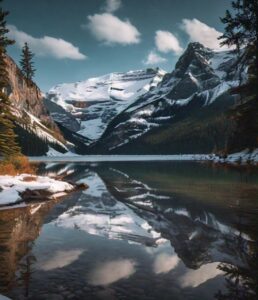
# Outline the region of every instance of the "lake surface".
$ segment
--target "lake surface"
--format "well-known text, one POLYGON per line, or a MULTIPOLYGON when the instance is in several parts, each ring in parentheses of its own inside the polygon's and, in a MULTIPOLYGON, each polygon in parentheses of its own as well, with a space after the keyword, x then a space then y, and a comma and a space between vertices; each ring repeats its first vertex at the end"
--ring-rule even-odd
POLYGON ((257 299, 258 280, 258 170, 236 170, 221 168, 215 168, 209 165, 191 162, 134 162, 60 163, 48 162, 40 166, 40 174, 54 176, 58 175, 74 182, 86 182, 89 186, 88 190, 71 194, 61 201, 37 204, 0 211, 0 292, 14 299, 56 300, 69 299, 139 299, 144 300, 167 299, 172 300, 203 299, 257 299))

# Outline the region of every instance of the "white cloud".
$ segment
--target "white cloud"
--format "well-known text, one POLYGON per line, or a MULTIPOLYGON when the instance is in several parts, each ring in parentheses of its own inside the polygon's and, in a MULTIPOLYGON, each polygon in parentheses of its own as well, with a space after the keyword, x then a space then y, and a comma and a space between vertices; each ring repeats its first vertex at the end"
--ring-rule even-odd
POLYGON ((104 10, 109 13, 112 13, 118 10, 121 6, 122 5, 121 0, 106 0, 106 4, 104 10))
POLYGON ((82 25, 83 28, 89 28, 92 34, 96 39, 105 43, 106 44, 119 44, 123 45, 136 44, 140 42, 140 33, 135 26, 132 25, 128 19, 124 21, 113 15, 109 13, 104 13, 102 14, 96 14, 88 17, 89 23, 88 25, 82 25))
POLYGON ((182 24, 182 28, 189 36, 191 41, 194 42, 199 42, 205 46, 214 49, 221 49, 220 44, 220 40, 219 42, 218 37, 222 35, 222 33, 202 22, 195 18, 191 20, 189 19, 183 19, 182 24))
POLYGON ((41 38, 36 38, 24 32, 19 30, 13 25, 8 25, 9 32, 9 36, 16 41, 16 43, 20 48, 23 47, 25 42, 27 42, 32 51, 38 56, 48 56, 53 57, 59 59, 64 59, 66 58, 76 60, 82 60, 88 58, 84 54, 80 53, 79 49, 69 42, 59 38, 54 38, 49 36, 45 36, 41 38))
POLYGON ((146 60, 142 62, 147 65, 154 65, 166 62, 168 60, 164 58, 159 55, 154 51, 151 51, 148 55, 146 60))
POLYGON ((170 52, 174 52, 176 54, 180 54, 183 50, 181 46, 180 45, 179 41, 172 33, 167 31, 163 31, 159 30, 160 31, 156 31, 155 41, 157 49, 161 52, 166 53, 170 52))

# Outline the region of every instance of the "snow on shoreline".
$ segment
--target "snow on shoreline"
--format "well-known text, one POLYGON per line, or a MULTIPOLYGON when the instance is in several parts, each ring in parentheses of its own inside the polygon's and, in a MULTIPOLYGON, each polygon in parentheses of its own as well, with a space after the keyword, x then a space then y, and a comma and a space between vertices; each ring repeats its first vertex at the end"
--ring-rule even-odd
POLYGON ((42 162, 46 161, 57 162, 107 162, 126 161, 130 162, 139 161, 184 161, 207 160, 211 160, 211 158, 215 156, 207 154, 193 154, 171 155, 79 155, 75 156, 63 155, 60 152, 60 155, 48 157, 48 156, 29 157, 30 162, 42 162))
POLYGON ((56 151, 53 156, 29 157, 30 161, 35 162, 99 162, 120 162, 124 161, 126 162, 149 161, 210 161, 210 162, 227 164, 242 165, 248 164, 253 165, 258 165, 258 148, 250 152, 248 149, 246 149, 238 153, 230 154, 226 157, 222 158, 217 155, 213 154, 188 154, 166 155, 80 155, 69 153, 63 154, 56 151))
POLYGON ((223 158, 221 158, 217 156, 214 157, 213 161, 216 163, 222 163, 238 165, 244 165, 248 164, 253 165, 257 165, 258 163, 258 149, 256 149, 250 152, 249 149, 248 149, 243 150, 243 151, 227 155, 227 157, 223 158))
POLYGON ((73 190, 74 186, 66 182, 57 180, 42 176, 34 176, 27 174, 21 174, 23 175, 13 176, 6 175, 4 176, 0 176, 0 206, 11 204, 13 204, 22 200, 20 194, 27 189, 32 190, 44 190, 49 192, 55 195, 60 195, 63 193, 73 190))

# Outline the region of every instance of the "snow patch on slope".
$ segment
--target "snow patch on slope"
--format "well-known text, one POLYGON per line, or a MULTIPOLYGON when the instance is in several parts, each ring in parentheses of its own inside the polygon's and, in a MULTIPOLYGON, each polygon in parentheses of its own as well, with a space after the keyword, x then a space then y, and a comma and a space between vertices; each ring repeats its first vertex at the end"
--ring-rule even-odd
MULTIPOLYGON (((78 133, 92 140, 98 139, 103 133, 111 120, 135 101, 160 83, 165 73, 163 70, 154 70, 150 69, 145 71, 130 71, 126 73, 113 73, 101 77, 88 79, 88 80, 71 84, 62 84, 52 88, 48 93, 47 97, 73 115, 79 122, 81 127, 78 133)), ((51 117, 55 118, 54 113, 51 117)))
MULTIPOLYGON (((67 147, 65 145, 52 135, 50 130, 44 125, 42 123, 39 119, 30 113, 25 110, 22 111, 26 114, 26 117, 28 117, 29 123, 25 122, 27 124, 19 122, 19 125, 25 129, 30 131, 32 132, 40 138, 49 142, 49 143, 56 144, 60 146, 65 150, 68 151, 67 147)), ((15 111, 15 115, 20 118, 24 120, 24 116, 19 111, 15 111)))

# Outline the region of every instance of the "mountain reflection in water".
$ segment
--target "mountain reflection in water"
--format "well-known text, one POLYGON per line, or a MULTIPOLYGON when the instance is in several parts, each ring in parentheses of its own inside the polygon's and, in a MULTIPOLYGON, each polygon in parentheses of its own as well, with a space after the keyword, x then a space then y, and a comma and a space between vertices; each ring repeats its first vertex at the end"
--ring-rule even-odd
POLYGON ((88 190, 71 195, 59 203, 37 204, 27 207, 0 211, 0 287, 2 292, 15 299, 110 299, 201 299, 257 299, 257 252, 258 230, 257 218, 258 212, 258 176, 255 171, 249 172, 220 169, 214 169, 208 166, 193 163, 143 162, 131 163, 114 162, 97 164, 50 164, 40 166, 40 174, 58 175, 75 182, 86 182, 89 186, 88 190))

